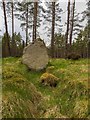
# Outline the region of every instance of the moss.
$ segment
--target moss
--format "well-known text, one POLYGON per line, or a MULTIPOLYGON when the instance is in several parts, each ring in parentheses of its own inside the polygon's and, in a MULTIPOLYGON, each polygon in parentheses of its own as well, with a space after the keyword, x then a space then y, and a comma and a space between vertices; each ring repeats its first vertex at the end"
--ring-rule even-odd
POLYGON ((5 66, 2 66, 2 77, 3 79, 7 79, 13 77, 17 77, 19 75, 17 70, 13 64, 7 64, 9 63, 5 64, 5 66))
POLYGON ((41 83, 45 85, 48 85, 52 87, 56 87, 57 83, 59 79, 60 78, 58 78, 52 74, 48 73, 46 73, 42 74, 42 76, 40 78, 41 83))

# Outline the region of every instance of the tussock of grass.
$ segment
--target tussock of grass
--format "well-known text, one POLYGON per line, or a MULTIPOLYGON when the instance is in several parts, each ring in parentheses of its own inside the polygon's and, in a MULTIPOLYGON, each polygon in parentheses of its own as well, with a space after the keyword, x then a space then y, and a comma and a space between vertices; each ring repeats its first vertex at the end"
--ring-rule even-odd
POLYGON ((76 103, 74 109, 74 113, 73 113, 76 118, 79 117, 79 118, 83 118, 87 116, 88 116, 88 101, 82 100, 76 100, 76 103))
MULTIPOLYGON (((88 88, 87 90, 86 86, 79 82, 66 80, 67 81, 62 81, 61 84, 55 92, 55 97, 58 104, 59 102, 59 105, 58 105, 61 109, 61 113, 64 114, 64 113, 69 117, 76 117, 74 113, 74 110, 77 99, 84 100, 88 101, 88 88)), ((88 110, 83 113, 85 113, 82 117, 85 117, 86 114, 87 117, 88 111, 88 110)), ((80 117, 79 114, 76 116, 79 117, 80 117)), ((78 113, 80 112, 80 111, 79 109, 78 113)), ((80 105, 79 107, 81 107, 80 105)), ((87 104, 86 105, 87 107, 87 104)))
POLYGON ((51 118, 69 118, 66 116, 61 114, 60 111, 59 107, 57 105, 48 109, 47 110, 45 113, 44 117, 47 118, 48 118, 48 116, 51 118))
POLYGON ((40 83, 41 83, 46 86, 56 87, 59 80, 59 78, 58 78, 52 74, 45 72, 47 73, 42 74, 42 76, 40 78, 40 83))
POLYGON ((37 110, 30 100, 24 100, 24 99, 20 97, 20 95, 14 92, 6 92, 5 94, 4 92, 2 106, 3 106, 2 111, 3 118, 27 118, 27 116, 31 118, 32 117, 37 117, 37 110))
POLYGON ((53 66, 49 66, 46 68, 46 72, 49 73, 53 73, 55 69, 55 67, 53 66))
POLYGON ((40 84, 40 78, 45 72, 43 71, 39 72, 31 71, 24 65, 21 62, 21 58, 6 58, 4 59, 3 60, 3 110, 3 117, 8 118, 8 117, 15 118, 17 117, 20 118, 40 117, 45 118, 84 118, 88 117, 89 119, 88 108, 88 60, 86 59, 82 59, 75 61, 71 60, 59 59, 51 59, 46 69, 47 73, 55 75, 60 80, 55 88, 54 87, 44 86, 40 84))
POLYGON ((28 80, 22 75, 24 74, 19 73, 18 65, 18 61, 17 63, 12 63, 14 64, 8 63, 8 64, 6 63, 2 65, 4 65, 3 68, 3 83, 2 85, 3 95, 2 99, 3 97, 2 106, 3 106, 2 110, 2 114, 3 118, 34 118, 39 117, 41 112, 43 111, 42 104, 43 98, 41 93, 37 91, 36 87, 28 80))

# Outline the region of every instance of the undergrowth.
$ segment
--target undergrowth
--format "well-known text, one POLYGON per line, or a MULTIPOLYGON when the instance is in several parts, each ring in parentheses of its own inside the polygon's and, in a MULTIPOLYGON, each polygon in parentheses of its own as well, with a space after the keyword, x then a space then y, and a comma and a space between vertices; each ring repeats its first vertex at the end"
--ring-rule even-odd
POLYGON ((36 117, 47 118, 89 118, 88 101, 88 92, 89 88, 88 81, 88 60, 86 59, 82 59, 75 61, 71 60, 59 59, 51 59, 45 71, 37 72, 29 70, 26 66, 21 63, 21 58, 4 58, 2 64, 2 68, 3 94, 3 117, 10 117, 15 118, 13 117, 24 118, 36 117), (46 72, 50 73, 52 74, 59 78, 59 81, 56 87, 44 86, 39 82, 40 80, 41 75, 46 72))

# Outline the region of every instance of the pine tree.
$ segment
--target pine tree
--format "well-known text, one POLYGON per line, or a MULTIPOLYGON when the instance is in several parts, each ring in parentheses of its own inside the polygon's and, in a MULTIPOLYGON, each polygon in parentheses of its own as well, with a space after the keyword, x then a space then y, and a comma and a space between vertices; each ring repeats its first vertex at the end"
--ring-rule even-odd
POLYGON ((38 2, 34 2, 34 10, 33 15, 34 13, 33 18, 33 43, 36 39, 37 31, 37 17, 38 11, 37 13, 38 6, 38 2))
POLYGON ((6 7, 8 8, 6 9, 9 17, 10 17, 12 22, 11 21, 12 27, 12 39, 11 44, 12 42, 11 47, 11 56, 16 56, 17 51, 17 47, 15 42, 14 33, 15 28, 14 30, 15 27, 15 23, 14 25, 15 22, 14 19, 15 21, 15 16, 14 16, 16 4, 15 0, 10 0, 12 1, 7 1, 6 7))
POLYGON ((41 1, 40 0, 36 2, 27 2, 23 1, 20 3, 19 1, 16 9, 16 10, 20 12, 17 14, 16 15, 17 18, 22 21, 21 26, 23 28, 25 28, 26 32, 26 44, 28 40, 27 41, 29 34, 32 36, 32 41, 34 41, 37 37, 38 31, 38 27, 39 27, 41 23, 39 22, 43 21, 41 19, 42 15, 41 11, 42 13, 43 11, 44 10, 42 4, 41 6, 41 1), (30 30, 30 34, 29 32, 30 30))
MULTIPOLYGON (((2 37, 2 57, 7 57, 11 55, 8 54, 8 50, 7 39, 7 34, 6 31, 2 37)), ((9 33, 8 36, 9 42, 10 44, 11 39, 9 33)))
POLYGON ((45 13, 45 9, 43 8, 42 1, 40 0, 37 1, 32 4, 34 4, 33 13, 33 28, 32 39, 33 43, 37 38, 39 36, 40 38, 38 28, 40 27, 42 20, 43 14, 45 13))
POLYGON ((71 10, 70 23, 70 32, 69 43, 71 47, 72 43, 72 39, 73 35, 78 35, 78 34, 82 29, 83 28, 82 21, 80 18, 80 13, 77 13, 76 9, 75 8, 75 0, 74 0, 72 5, 71 10))
POLYGON ((83 17, 82 15, 82 20, 83 22, 86 18, 88 22, 90 25, 90 0, 87 0, 87 4, 86 2, 87 7, 86 10, 85 9, 82 13, 83 17))
POLYGON ((2 0, 3 8, 4 15, 5 27, 7 39, 5 43, 5 50, 6 54, 5 52, 5 57, 10 56, 11 55, 10 46, 9 38, 8 29, 7 20, 6 9, 5 0, 2 0))
POLYGON ((12 0, 11 4, 12 12, 12 56, 14 56, 16 51, 15 50, 15 46, 14 33, 14 9, 13 0, 12 0))
POLYGON ((88 58, 90 58, 90 0, 88 0, 87 5, 87 12, 88 24, 88 58))
POLYGON ((70 18, 70 0, 68 0, 68 4, 67 11, 68 12, 67 15, 67 24, 66 37, 66 44, 65 47, 66 45, 65 52, 65 57, 67 57, 67 48, 68 40, 69 30, 70 18))
POLYGON ((28 4, 26 4, 26 47, 28 44, 28 4))
POLYGON ((51 39, 51 55, 53 59, 54 57, 54 39, 55 27, 55 2, 52 2, 52 26, 51 39))
POLYGON ((26 35, 26 46, 27 46, 29 39, 29 29, 32 29, 32 22, 33 8, 33 3, 31 2, 27 2, 23 0, 22 2, 18 2, 16 7, 16 11, 19 12, 15 14, 16 18, 19 18, 17 19, 21 21, 21 25, 19 26, 21 26, 24 31, 25 29, 26 35))
POLYGON ((60 5, 58 1, 53 1, 51 2, 49 1, 45 3, 46 7, 44 18, 45 22, 44 20, 45 24, 44 25, 46 30, 48 31, 48 36, 50 37, 51 35, 51 57, 53 58, 55 56, 54 53, 55 47, 54 49, 55 43, 55 34, 56 32, 60 32, 61 28, 60 21, 61 23, 61 14, 60 13, 62 12, 62 8, 61 10, 60 5))
POLYGON ((71 46, 72 42, 72 37, 73 33, 74 21, 74 17, 75 5, 75 0, 73 2, 73 4, 71 12, 72 10, 71 14, 72 13, 71 17, 71 21, 70 32, 70 37, 69 42, 71 46))

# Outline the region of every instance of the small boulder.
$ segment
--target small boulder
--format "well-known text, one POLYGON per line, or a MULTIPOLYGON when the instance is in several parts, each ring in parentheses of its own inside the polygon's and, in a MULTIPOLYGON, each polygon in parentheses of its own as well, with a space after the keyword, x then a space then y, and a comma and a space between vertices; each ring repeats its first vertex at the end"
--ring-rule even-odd
POLYGON ((32 70, 37 70, 35 71, 44 70, 42 69, 46 68, 47 65, 49 60, 49 56, 48 56, 46 47, 44 41, 42 41, 39 37, 35 42, 31 44, 26 47, 25 48, 23 52, 22 61, 22 63, 26 65, 32 70))
POLYGON ((48 73, 43 73, 45 74, 42 74, 41 78, 40 76, 40 81, 43 85, 47 86, 56 87, 58 82, 59 78, 58 78, 52 74, 48 73))

